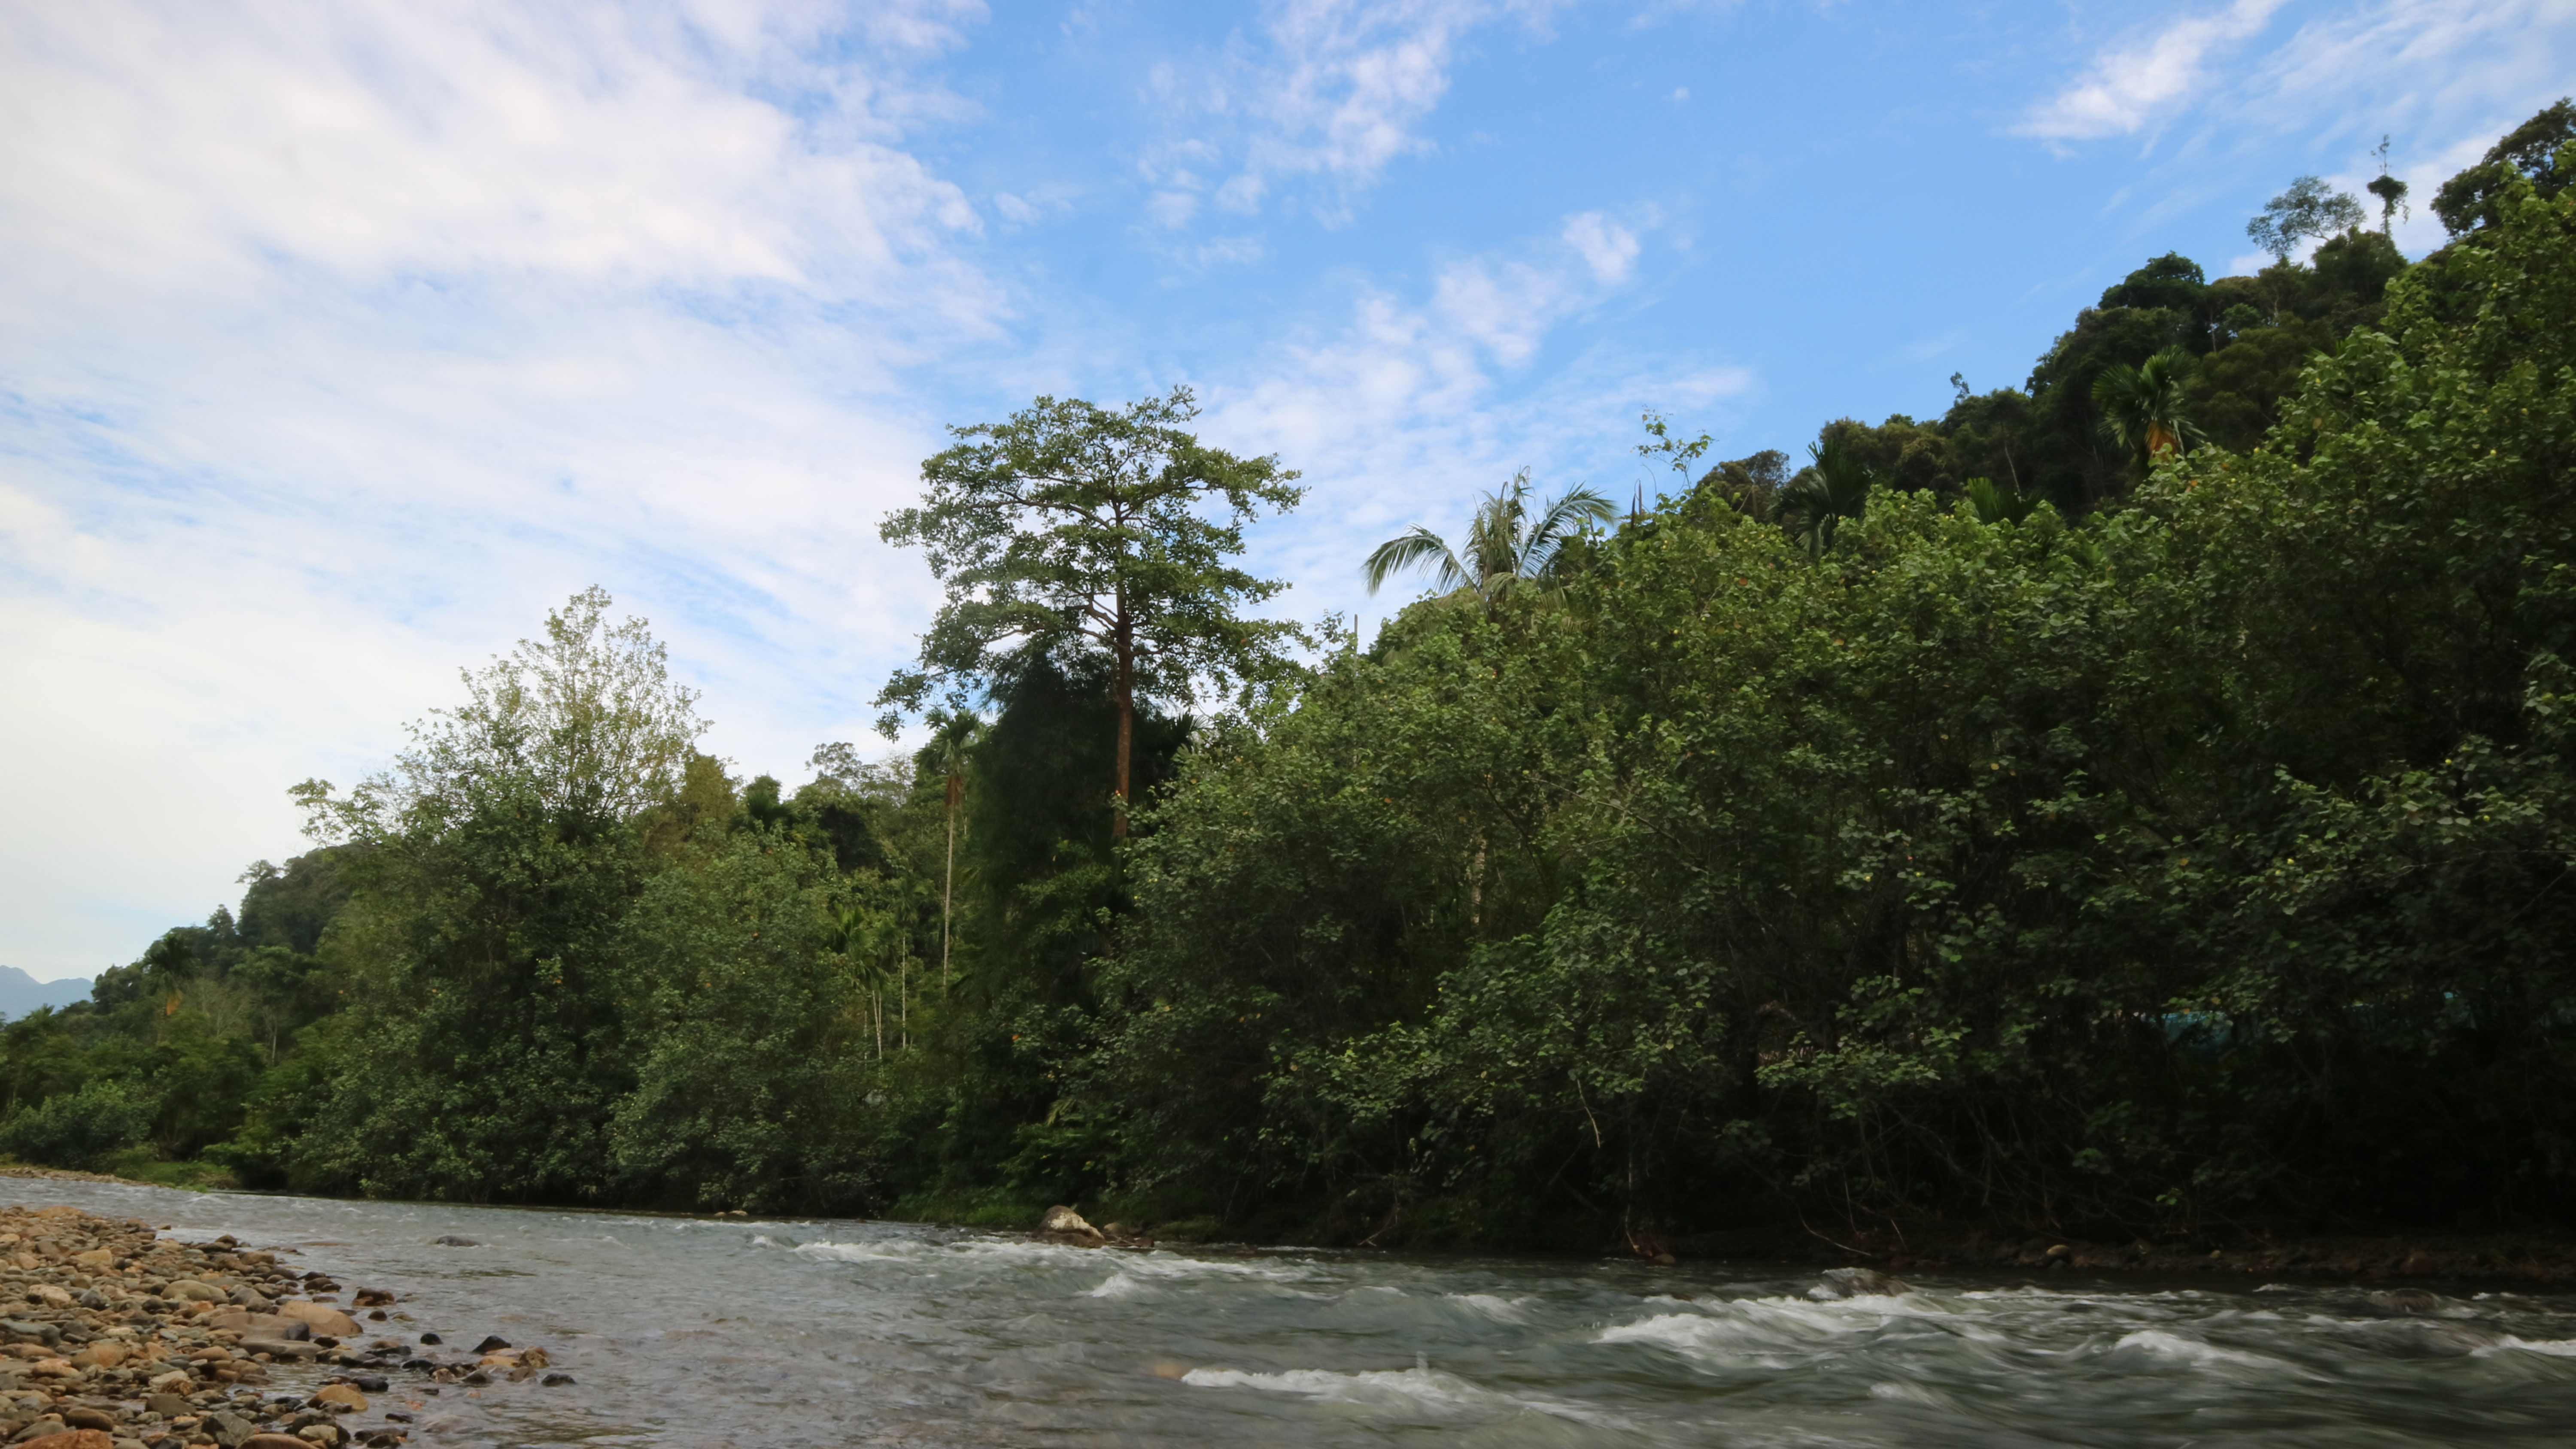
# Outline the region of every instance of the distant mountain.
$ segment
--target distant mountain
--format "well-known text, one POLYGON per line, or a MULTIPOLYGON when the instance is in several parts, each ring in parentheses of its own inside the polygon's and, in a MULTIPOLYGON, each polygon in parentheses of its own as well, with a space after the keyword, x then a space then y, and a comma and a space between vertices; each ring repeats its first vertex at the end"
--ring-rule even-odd
POLYGON ((89 998, 93 986, 90 977, 70 977, 53 981, 39 981, 16 967, 0 966, 0 1015, 12 1020, 25 1016, 41 1006, 61 1007, 89 998))

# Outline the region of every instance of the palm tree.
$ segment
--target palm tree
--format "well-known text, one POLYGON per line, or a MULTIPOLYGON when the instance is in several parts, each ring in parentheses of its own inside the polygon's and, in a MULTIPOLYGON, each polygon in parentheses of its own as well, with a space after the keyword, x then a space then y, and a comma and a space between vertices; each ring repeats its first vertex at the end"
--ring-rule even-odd
POLYGON ((1615 516, 1615 507, 1607 498, 1587 486, 1578 486, 1544 507, 1534 523, 1529 518, 1529 473, 1525 468, 1479 504, 1462 554, 1421 524, 1375 548, 1364 564, 1364 579, 1373 595, 1391 575, 1421 565, 1435 569, 1434 587, 1443 592, 1470 587, 1489 608, 1509 589, 1524 583, 1548 586, 1557 582, 1555 567, 1562 544, 1586 522, 1605 523, 1615 516))
POLYGON ((1830 546, 1839 520, 1859 518, 1865 509, 1867 494, 1877 481, 1875 473, 1850 452, 1839 437, 1828 437, 1809 447, 1812 465, 1779 490, 1774 511, 1789 522, 1792 535, 1804 545, 1811 557, 1820 557, 1830 546))
POLYGON ((2104 414, 2104 427, 2123 447, 2144 458, 2151 467, 2169 454, 2185 450, 2205 439, 2189 418, 2184 388, 2195 366, 2192 356, 2178 345, 2165 348, 2135 368, 2113 364, 2097 376, 2091 395, 2104 414))
POLYGON ((1964 488, 1965 497, 1975 517, 1984 524, 2018 523, 2029 517, 2041 503, 2039 496, 2023 493, 1985 477, 1967 479, 1964 488))

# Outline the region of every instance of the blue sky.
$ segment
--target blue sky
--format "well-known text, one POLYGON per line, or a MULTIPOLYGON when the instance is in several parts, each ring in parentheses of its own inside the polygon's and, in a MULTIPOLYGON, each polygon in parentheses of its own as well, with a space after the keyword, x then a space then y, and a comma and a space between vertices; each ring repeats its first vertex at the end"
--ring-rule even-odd
MULTIPOLYGON (((2291 177, 2314 171, 2357 190, 2382 135, 2419 197, 2576 79, 2576 0, 1910 6, 1302 0, 1262 4, 698 3, 526 6, 91 1, 0 12, 0 679, 10 825, 0 844, 0 960, 48 978, 130 959, 161 929, 235 898, 241 868, 300 848, 285 788, 310 774, 350 782, 399 746, 401 723, 457 697, 456 679, 591 582, 655 624, 739 770, 793 776, 816 742, 874 739, 868 700, 936 603, 926 571, 875 537, 947 425, 999 418, 1041 391, 1115 401, 1191 384, 1209 440, 1304 470, 1309 503, 1253 540, 1298 617, 1364 608, 1357 557, 1412 522, 1453 529, 1479 493, 1527 466, 1544 486, 1654 487, 1631 450, 1643 408, 1717 435, 1719 456, 1801 446, 1827 418, 1941 411, 1955 370, 1980 389, 2016 383, 2078 308, 2147 256, 2179 249, 2219 274, 2251 262, 2243 222, 2291 177)), ((2418 255, 2439 240, 2421 209, 2398 237, 2418 255)))

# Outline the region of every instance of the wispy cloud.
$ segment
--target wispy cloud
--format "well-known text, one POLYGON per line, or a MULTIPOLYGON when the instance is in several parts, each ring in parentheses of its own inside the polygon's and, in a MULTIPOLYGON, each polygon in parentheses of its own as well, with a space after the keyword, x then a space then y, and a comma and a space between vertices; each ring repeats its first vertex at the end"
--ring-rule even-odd
POLYGON ((1355 569, 1368 545, 1411 522, 1451 528, 1475 496, 1526 465, 1550 492, 1576 481, 1594 481, 1623 494, 1638 480, 1651 492, 1662 479, 1601 478, 1578 470, 1629 456, 1638 411, 1647 406, 1698 414, 1754 391, 1757 379, 1744 367, 1606 349, 1541 360, 1548 349, 1566 350, 1565 332, 1626 294, 1644 244, 1632 230, 1588 211, 1517 243, 1443 261, 1416 295, 1370 286, 1354 299, 1347 322, 1327 334, 1283 341, 1239 373, 1205 379, 1211 435, 1296 461, 1314 491, 1296 531, 1264 542, 1269 570, 1308 581, 1291 604, 1309 618, 1329 609, 1368 608, 1355 569))
POLYGON ((1510 19, 1541 26, 1560 0, 1271 0, 1255 30, 1240 37, 1222 61, 1157 69, 1156 100, 1173 107, 1193 129, 1182 145, 1204 147, 1223 137, 1231 171, 1219 189, 1220 204, 1233 211, 1252 210, 1296 182, 1303 205, 1330 225, 1348 221, 1358 197, 1378 184, 1394 162, 1434 151, 1424 126, 1447 92, 1464 38, 1481 26, 1510 19))
POLYGON ((463 639, 505 645, 574 588, 600 581, 659 623, 697 678, 725 699, 716 747, 763 761, 800 757, 815 714, 855 717, 888 638, 852 639, 847 619, 918 615, 920 584, 882 566, 873 525, 937 434, 900 386, 906 372, 998 336, 1007 302, 958 248, 979 225, 962 194, 909 150, 909 135, 966 109, 920 74, 981 11, 970 3, 879 4, 854 17, 810 3, 448 10, 377 3, 164 6, 97 0, 0 13, 0 250, 12 259, 0 321, 0 659, 27 708, 0 712, 0 751, 48 765, 26 779, 18 806, 63 828, 0 842, 11 963, 42 973, 102 966, 78 942, 145 939, 171 918, 125 920, 138 901, 190 901, 256 854, 296 848, 282 787, 315 771, 346 778, 392 746, 397 722, 449 697, 463 639), (129 865, 119 823, 148 809, 169 848, 129 865), (88 797, 112 780, 118 810, 88 797))
POLYGON ((2051 141, 2083 140, 2134 133, 2160 117, 2200 85, 2214 52, 2259 35, 2285 0, 2238 0, 2222 11, 2189 15, 2155 30, 2124 36, 2100 53, 2076 82, 2034 109, 2014 128, 2020 133, 2051 141))
MULTIPOLYGON (((2124 209, 2133 232, 2148 232, 2223 198, 2248 217, 2298 173, 2315 172, 2356 193, 2376 171, 2369 154, 2384 134, 2393 140, 2392 168, 2414 187, 2415 216, 2397 228, 2400 243, 2416 254, 2440 243, 2441 233, 2425 204, 2437 186, 2505 131, 2569 89, 2570 37, 2576 30, 2576 0, 2382 0, 2308 21, 2267 47, 2246 47, 2223 61, 2215 48, 2205 55, 2202 77, 2164 107, 2153 124, 2162 135, 2155 160, 2136 170, 2124 209)), ((2230 263, 2241 270, 2266 260, 2249 250, 2230 263)))
POLYGON ((1607 220, 1600 212, 1585 212, 1568 219, 1562 233, 1563 239, 1583 258, 1596 280, 1604 284, 1615 284, 1626 279, 1640 251, 1637 237, 1626 228, 1607 220))

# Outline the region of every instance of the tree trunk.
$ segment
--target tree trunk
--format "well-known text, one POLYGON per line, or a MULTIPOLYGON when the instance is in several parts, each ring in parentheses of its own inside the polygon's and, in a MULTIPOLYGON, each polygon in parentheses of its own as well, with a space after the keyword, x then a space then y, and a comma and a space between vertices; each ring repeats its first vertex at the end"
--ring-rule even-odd
POLYGON ((1132 652, 1123 646, 1119 651, 1115 680, 1115 689, 1118 723, 1116 750, 1116 796, 1114 806, 1113 841, 1124 841, 1128 834, 1128 813, 1134 716, 1132 652))
POLYGON ((947 827, 946 862, 943 887, 942 942, 942 965, 941 984, 943 997, 950 987, 951 936, 956 818, 962 799, 962 776, 952 771, 947 778, 947 827))

